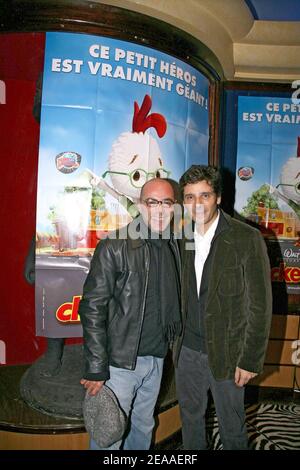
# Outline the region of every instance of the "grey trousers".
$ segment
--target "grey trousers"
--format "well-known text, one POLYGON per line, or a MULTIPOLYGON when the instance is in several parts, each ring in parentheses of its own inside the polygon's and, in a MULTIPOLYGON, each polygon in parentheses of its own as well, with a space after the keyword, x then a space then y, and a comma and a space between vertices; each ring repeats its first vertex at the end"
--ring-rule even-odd
POLYGON ((210 389, 212 394, 216 410, 219 426, 220 435, 224 450, 244 450, 248 449, 248 439, 245 421, 244 398, 244 387, 239 387, 235 385, 234 380, 223 380, 219 381, 215 380, 208 365, 208 359, 207 355, 183 346, 180 354, 178 366, 176 369, 176 385, 182 423, 182 432, 184 449, 191 450, 203 450, 207 449, 205 417, 208 399, 208 390, 210 389))

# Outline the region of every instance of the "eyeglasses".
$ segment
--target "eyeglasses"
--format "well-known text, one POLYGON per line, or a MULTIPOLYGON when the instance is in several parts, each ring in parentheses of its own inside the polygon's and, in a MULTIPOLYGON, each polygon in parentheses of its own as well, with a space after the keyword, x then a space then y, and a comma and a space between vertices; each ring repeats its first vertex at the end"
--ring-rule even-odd
POLYGON ((148 180, 155 178, 169 178, 171 171, 166 170, 163 168, 159 168, 152 172, 148 172, 142 169, 138 168, 128 173, 124 172, 112 171, 107 171, 103 173, 102 178, 105 178, 107 174, 112 174, 123 175, 128 176, 133 187, 137 188, 141 188, 148 180))
POLYGON ((172 208, 176 201, 174 201, 171 199, 157 200, 152 198, 148 198, 142 201, 148 208, 157 208, 160 204, 161 206, 161 207, 165 209, 169 209, 172 208))
POLYGON ((296 193, 300 194, 300 184, 299 182, 295 184, 285 184, 281 183, 276 186, 277 189, 280 186, 285 186, 294 187, 294 188, 296 192, 296 193))
POLYGON ((184 201, 188 203, 190 203, 194 202, 198 199, 200 199, 204 201, 207 201, 216 193, 212 192, 201 192, 203 193, 193 194, 188 194, 184 195, 184 201))

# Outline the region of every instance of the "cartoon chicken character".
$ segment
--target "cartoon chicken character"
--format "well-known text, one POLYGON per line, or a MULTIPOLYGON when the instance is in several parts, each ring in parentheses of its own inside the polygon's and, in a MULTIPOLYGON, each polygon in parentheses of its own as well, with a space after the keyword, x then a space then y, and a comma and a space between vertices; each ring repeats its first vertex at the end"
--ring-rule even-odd
POLYGON ((274 193, 274 195, 278 197, 284 201, 291 207, 300 219, 300 137, 298 137, 297 157, 289 158, 282 168, 280 179, 280 183, 274 188, 270 187, 270 191, 274 193))
POLYGON ((134 101, 134 114, 132 124, 132 132, 125 132, 121 134, 113 144, 109 157, 108 170, 99 178, 88 170, 91 177, 91 184, 100 187, 111 195, 126 208, 132 216, 137 215, 130 209, 139 199, 141 188, 146 181, 157 177, 162 178, 167 178, 171 173, 164 168, 161 152, 157 140, 149 134, 146 130, 152 127, 156 130, 158 137, 161 138, 165 135, 167 127, 166 121, 163 115, 156 113, 149 114, 152 104, 151 98, 146 94, 140 108, 138 103, 134 101), (109 185, 105 179, 109 175, 113 186, 109 185))

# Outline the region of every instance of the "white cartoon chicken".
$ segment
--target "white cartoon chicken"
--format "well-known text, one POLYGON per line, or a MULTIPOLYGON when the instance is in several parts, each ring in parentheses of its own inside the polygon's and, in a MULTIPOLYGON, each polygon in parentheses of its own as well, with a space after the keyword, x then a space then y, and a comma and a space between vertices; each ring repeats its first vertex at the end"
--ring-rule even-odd
POLYGON ((103 174, 101 178, 97 176, 89 170, 85 170, 89 173, 89 179, 92 186, 97 186, 106 191, 125 207, 132 216, 137 215, 131 210, 133 206, 139 199, 141 188, 146 181, 153 178, 168 178, 171 173, 164 168, 161 152, 157 140, 146 131, 151 127, 155 128, 159 139, 165 135, 167 127, 166 121, 163 115, 156 113, 148 114, 152 106, 152 102, 149 95, 145 95, 143 102, 140 108, 137 102, 134 102, 134 114, 132 124, 132 132, 125 132, 121 134, 113 144, 109 157, 108 166, 109 169, 103 174), (109 175, 113 186, 110 186, 105 179, 109 175))

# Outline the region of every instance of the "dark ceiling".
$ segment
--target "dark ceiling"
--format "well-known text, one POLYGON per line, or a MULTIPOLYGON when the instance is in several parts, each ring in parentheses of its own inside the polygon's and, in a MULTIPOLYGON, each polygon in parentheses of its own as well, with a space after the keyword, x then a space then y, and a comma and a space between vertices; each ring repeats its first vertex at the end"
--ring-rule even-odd
POLYGON ((300 21, 300 0, 244 0, 251 12, 255 20, 276 21, 300 21))

